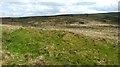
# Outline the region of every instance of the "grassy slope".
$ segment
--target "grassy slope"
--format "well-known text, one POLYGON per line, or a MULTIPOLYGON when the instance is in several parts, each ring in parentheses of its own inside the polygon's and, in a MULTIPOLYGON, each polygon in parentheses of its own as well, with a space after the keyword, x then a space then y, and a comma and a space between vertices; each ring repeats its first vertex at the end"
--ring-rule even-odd
POLYGON ((117 58, 118 56, 117 49, 118 51, 115 41, 107 39, 106 40, 102 39, 93 39, 89 37, 86 37, 82 35, 78 35, 70 32, 60 31, 41 30, 28 28, 26 29, 21 28, 13 31, 9 30, 4 30, 3 28, 3 49, 5 49, 7 53, 5 55, 3 59, 4 64, 103 64, 118 64, 117 58), (6 57, 7 55, 8 59, 6 57))

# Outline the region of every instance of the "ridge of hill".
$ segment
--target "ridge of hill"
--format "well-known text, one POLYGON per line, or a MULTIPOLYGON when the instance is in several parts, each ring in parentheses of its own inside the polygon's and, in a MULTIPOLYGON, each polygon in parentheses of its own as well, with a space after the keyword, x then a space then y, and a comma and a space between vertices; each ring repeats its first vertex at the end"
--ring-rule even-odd
POLYGON ((118 16, 119 12, 114 12, 116 13, 107 13, 93 14, 67 14, 69 15, 65 14, 67 15, 62 15, 48 16, 39 16, 25 17, 3 17, 2 19, 2 23, 5 24, 19 24, 17 25, 22 24, 23 26, 26 25, 33 25, 34 27, 34 24, 38 26, 46 24, 45 25, 49 24, 47 25, 53 25, 62 24, 60 25, 69 24, 75 24, 73 23, 81 24, 85 24, 90 23, 94 21, 96 22, 98 22, 94 24, 97 24, 99 21, 100 23, 104 23, 107 24, 105 23, 110 24, 118 24, 118 19, 120 19, 118 16))

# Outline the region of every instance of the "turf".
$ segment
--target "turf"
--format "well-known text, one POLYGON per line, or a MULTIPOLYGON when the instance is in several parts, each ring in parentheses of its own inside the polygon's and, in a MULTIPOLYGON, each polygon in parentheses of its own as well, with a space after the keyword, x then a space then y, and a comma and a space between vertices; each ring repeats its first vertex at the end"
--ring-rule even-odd
POLYGON ((85 65, 108 64, 118 64, 118 51, 117 44, 114 40, 106 39, 99 38, 95 39, 88 37, 78 34, 80 35, 71 32, 61 31, 51 30, 47 30, 26 28, 21 28, 13 31, 3 30, 3 41, 2 39, 3 45, 3 50, 4 50, 10 54, 8 54, 6 55, 10 58, 9 59, 3 58, 4 64, 49 64, 51 65, 56 64, 54 65, 63 64, 80 64, 85 65))

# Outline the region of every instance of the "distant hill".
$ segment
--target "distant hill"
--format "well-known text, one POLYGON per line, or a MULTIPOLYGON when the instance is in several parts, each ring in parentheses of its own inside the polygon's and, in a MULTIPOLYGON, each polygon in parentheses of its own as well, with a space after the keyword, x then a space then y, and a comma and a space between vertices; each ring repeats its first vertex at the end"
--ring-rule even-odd
POLYGON ((67 14, 69 15, 65 14, 67 15, 62 15, 48 16, 39 16, 25 17, 13 17, 15 18, 11 17, 6 17, 2 18, 2 23, 5 24, 13 24, 17 25, 15 24, 20 25, 26 25, 24 26, 29 25, 30 25, 34 26, 35 24, 38 25, 36 24, 41 25, 53 25, 62 24, 60 25, 65 24, 74 24, 72 23, 86 24, 90 22, 95 21, 97 23, 98 22, 105 23, 114 24, 118 24, 118 19, 120 19, 118 16, 118 12, 113 12, 115 13, 107 13, 93 14, 67 14))

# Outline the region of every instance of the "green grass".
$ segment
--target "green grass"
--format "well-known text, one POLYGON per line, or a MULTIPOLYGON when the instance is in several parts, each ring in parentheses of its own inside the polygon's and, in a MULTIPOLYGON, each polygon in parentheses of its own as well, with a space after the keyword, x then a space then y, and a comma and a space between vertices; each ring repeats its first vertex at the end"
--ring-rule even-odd
POLYGON ((82 35, 75 34, 70 32, 60 31, 51 30, 29 29, 31 28, 25 29, 21 28, 13 31, 9 31, 3 30, 3 49, 11 53, 9 54, 14 55, 14 58, 10 58, 10 61, 7 61, 6 64, 34 64, 29 60, 31 59, 34 61, 36 61, 35 64, 80 64, 86 65, 93 64, 93 65, 96 64, 118 64, 118 49, 116 44, 114 40, 106 39, 93 39, 89 37, 86 37, 82 35), (30 57, 26 59, 25 55, 28 54, 29 54, 33 56, 33 58, 30 57), (43 56, 45 58, 43 59, 39 60, 35 58, 41 57, 39 56, 43 56), (38 63, 42 61, 44 63, 38 63))

